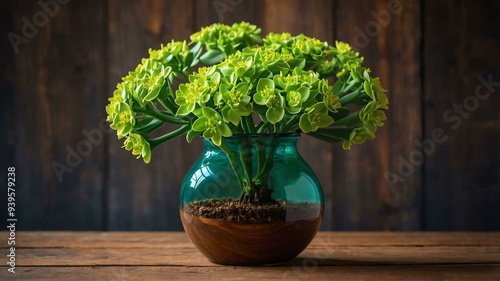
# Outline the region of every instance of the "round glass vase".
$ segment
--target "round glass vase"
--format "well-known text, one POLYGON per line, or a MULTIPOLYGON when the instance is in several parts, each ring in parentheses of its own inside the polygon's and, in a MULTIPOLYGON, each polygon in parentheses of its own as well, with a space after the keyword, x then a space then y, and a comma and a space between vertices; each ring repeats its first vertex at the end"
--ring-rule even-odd
POLYGON ((258 265, 280 263, 290 261, 303 251, 314 237, 320 226, 323 213, 323 200, 322 189, 316 176, 297 151, 295 146, 300 134, 242 134, 226 138, 220 147, 213 144, 211 140, 203 139, 204 151, 188 172, 183 182, 180 197, 180 215, 184 229, 194 244, 211 262, 230 265, 258 265))

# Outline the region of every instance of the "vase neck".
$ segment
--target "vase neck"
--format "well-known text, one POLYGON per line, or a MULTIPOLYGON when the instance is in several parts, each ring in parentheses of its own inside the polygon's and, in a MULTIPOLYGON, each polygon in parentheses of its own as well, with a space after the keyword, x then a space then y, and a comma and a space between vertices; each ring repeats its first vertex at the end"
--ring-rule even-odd
MULTIPOLYGON (((263 149, 267 150, 271 149, 286 153, 296 152, 296 144, 298 139, 300 135, 298 134, 238 134, 224 139, 230 149, 234 151, 240 150, 242 145, 250 147, 257 150, 263 149)), ((213 142, 209 139, 202 139, 206 150, 220 150, 220 148, 213 144, 213 142)))

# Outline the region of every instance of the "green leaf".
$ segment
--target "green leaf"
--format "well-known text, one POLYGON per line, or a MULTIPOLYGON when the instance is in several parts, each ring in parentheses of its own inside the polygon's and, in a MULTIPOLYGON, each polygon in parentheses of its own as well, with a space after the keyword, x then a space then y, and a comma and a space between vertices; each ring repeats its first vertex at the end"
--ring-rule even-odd
POLYGON ((213 65, 221 61, 225 58, 225 54, 219 50, 208 50, 207 52, 200 57, 200 61, 206 65, 213 65))
POLYGON ((159 94, 161 89, 161 87, 155 87, 157 88, 150 89, 148 93, 143 99, 143 101, 144 103, 149 102, 156 98, 159 94))
POLYGON ((303 58, 295 58, 293 59, 288 61, 288 63, 291 69, 293 69, 297 67, 301 69, 303 69, 305 66, 306 60, 303 58))
POLYGON ((203 137, 209 139, 211 139, 217 132, 213 130, 205 130, 203 133, 203 137))
POLYGON ((290 66, 287 62, 281 60, 279 61, 278 61, 268 64, 267 69, 274 73, 281 73, 282 75, 286 75, 290 70, 291 67, 290 66))
POLYGON ((301 130, 305 133, 308 133, 314 131, 318 128, 316 128, 313 126, 309 120, 308 115, 309 114, 306 113, 302 114, 299 120, 299 126, 301 130))
POLYGON ((215 134, 211 137, 212 141, 216 146, 220 146, 222 141, 222 137, 220 133, 216 132, 218 133, 215 134))
POLYGON ((293 114, 299 114, 297 113, 301 112, 302 108, 301 107, 289 108, 291 107, 287 107, 285 108, 288 113, 293 114))
POLYGON ((179 107, 176 113, 176 115, 180 116, 184 116, 189 114, 190 113, 195 109, 195 104, 193 103, 189 103, 191 104, 185 104, 179 107))
POLYGON ((215 93, 214 96, 214 101, 215 105, 219 105, 221 102, 223 98, 223 96, 221 92, 222 91, 219 91, 215 93))
POLYGON ((208 118, 220 118, 220 116, 218 112, 215 109, 207 107, 203 107, 202 110, 203 115, 208 118))
POLYGON ((185 84, 181 84, 180 86, 179 84, 179 90, 182 94, 182 96, 189 96, 191 94, 190 91, 189 87, 185 84))
POLYGON ((261 78, 258 83, 257 86, 257 91, 253 98, 254 98, 255 103, 260 104, 258 105, 263 105, 267 104, 271 97, 275 96, 275 86, 273 80, 266 78, 261 78))
POLYGON ((201 132, 199 131, 190 130, 190 132, 189 130, 186 136, 186 141, 189 143, 191 143, 194 138, 195 137, 201 134, 201 132))
POLYGON ((240 91, 243 95, 247 95, 250 87, 250 84, 246 82, 238 84, 235 88, 236 91, 240 91))
POLYGON ((192 53, 194 58, 198 57, 202 51, 202 47, 203 47, 201 43, 201 42, 196 43, 192 48, 191 46, 190 53, 192 53))
POLYGON ((325 115, 328 111, 328 109, 327 109, 325 104, 323 103, 325 102, 319 102, 315 104, 311 107, 313 107, 315 111, 317 111, 321 113, 325 113, 325 115))
POLYGON ((141 155, 143 158, 143 160, 145 164, 149 164, 151 160, 151 151, 149 147, 145 146, 144 145, 141 155))
POLYGON ((336 113, 329 112, 329 115, 336 120, 342 119, 343 118, 347 116, 351 113, 350 109, 345 107, 340 107, 342 108, 338 108, 336 113))
POLYGON ((269 108, 266 113, 266 117, 271 124, 275 124, 282 120, 284 116, 284 108, 269 108))
POLYGON ((269 90, 273 90, 275 89, 275 85, 273 81, 273 80, 266 78, 260 78, 257 85, 257 91, 260 92, 267 88, 271 89, 269 90))
POLYGON ((229 109, 228 115, 230 122, 236 126, 239 124, 240 118, 239 119, 240 115, 233 109, 229 109))
POLYGON ((300 93, 302 102, 305 102, 309 97, 310 93, 310 89, 307 87, 303 86, 301 87, 296 91, 300 93))
POLYGON ((334 123, 334 119, 331 117, 325 114, 321 114, 318 122, 317 123, 318 127, 322 128, 325 127, 326 127, 334 123))
POLYGON ((221 76, 219 72, 215 72, 215 74, 214 72, 210 78, 211 81, 218 83, 220 83, 221 76))
POLYGON ((344 83, 340 81, 337 81, 333 86, 333 91, 334 93, 338 93, 340 97, 343 93, 341 91, 343 87, 344 83))
POLYGON ((375 100, 375 98, 372 90, 371 83, 368 81, 364 81, 363 86, 366 93, 372 100, 375 100))
POLYGON ((228 125, 225 123, 221 123, 218 128, 223 137, 228 137, 232 136, 232 132, 228 125))
POLYGON ((253 98, 256 104, 261 105, 266 105, 266 104, 268 100, 268 97, 267 99, 264 97, 258 92, 255 94, 254 94, 253 98))
POLYGON ((239 115, 233 110, 232 110, 230 106, 226 105, 222 110, 222 115, 224 122, 230 122, 234 124, 236 127, 239 123, 239 115))
POLYGON ((202 131, 206 130, 207 127, 206 124, 208 120, 208 118, 206 117, 203 117, 199 118, 193 123, 192 130, 197 131, 202 131))

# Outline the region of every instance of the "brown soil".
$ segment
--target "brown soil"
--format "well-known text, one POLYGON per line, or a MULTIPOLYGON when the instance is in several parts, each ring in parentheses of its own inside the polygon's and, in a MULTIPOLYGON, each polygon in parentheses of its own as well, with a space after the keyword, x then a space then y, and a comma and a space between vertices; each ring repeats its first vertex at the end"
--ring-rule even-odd
POLYGON ((288 204, 284 201, 275 201, 263 204, 246 203, 242 203, 237 200, 229 198, 222 199, 212 199, 196 201, 191 202, 185 205, 183 211, 188 214, 195 217, 201 217, 223 221, 243 223, 246 224, 266 224, 278 222, 284 222, 286 219, 287 212, 300 213, 311 211, 311 206, 305 203, 301 204, 288 204))

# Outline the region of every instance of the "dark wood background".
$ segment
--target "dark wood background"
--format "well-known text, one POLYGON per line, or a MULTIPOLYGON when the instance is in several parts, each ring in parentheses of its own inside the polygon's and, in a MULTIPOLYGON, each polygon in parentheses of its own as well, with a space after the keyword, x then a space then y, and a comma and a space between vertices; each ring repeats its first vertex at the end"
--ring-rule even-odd
MULTIPOLYGON (((381 80, 390 98, 389 119, 374 140, 345 152, 340 146, 323 143, 307 137, 301 138, 299 148, 306 160, 317 173, 325 193, 325 214, 322 230, 500 230, 500 87, 485 88, 478 77, 500 82, 500 6, 497 1, 441 0, 437 1, 397 0, 338 0, 334 1, 264 0, 89 1, 73 0, 59 6, 58 12, 15 52, 6 36, 10 31, 22 36, 23 16, 31 21, 42 8, 36 1, 21 0, 0 2, 1 55, 0 100, 2 125, 0 129, 1 175, 5 180, 7 167, 15 165, 17 173, 16 213, 18 229, 47 230, 181 230, 177 204, 180 184, 185 173, 201 152, 201 142, 189 145, 181 138, 155 150, 151 164, 146 165, 121 148, 122 144, 113 133, 103 133, 103 137, 81 161, 59 181, 52 168, 54 161, 66 165, 67 149, 77 149, 87 138, 82 131, 100 130, 99 124, 106 116, 104 108, 117 82, 146 55, 148 48, 156 48, 172 39, 182 40, 201 27, 216 22, 232 23, 246 20, 263 28, 263 36, 269 32, 305 33, 326 41, 342 40, 351 43, 365 58, 366 63, 381 80), (397 175, 403 159, 419 162, 416 141, 430 138, 441 127, 447 140, 437 144, 422 163, 400 172, 404 180, 390 186, 384 176, 388 171, 397 175), (399 4, 400 12, 392 14, 390 21, 376 17, 392 3, 399 4), (478 87, 481 95, 491 94, 484 100, 473 99, 478 87), (467 104, 460 113, 453 105, 467 104), (215 6, 228 9, 218 12, 215 6), (363 41, 359 33, 367 34, 363 41)), ((6 192, 0 192, 2 200, 1 221, 6 217, 6 192)))

